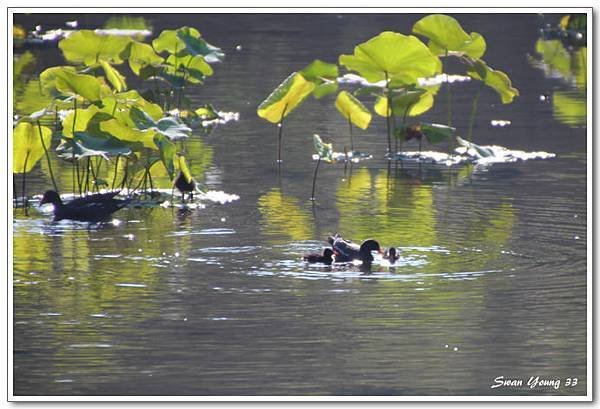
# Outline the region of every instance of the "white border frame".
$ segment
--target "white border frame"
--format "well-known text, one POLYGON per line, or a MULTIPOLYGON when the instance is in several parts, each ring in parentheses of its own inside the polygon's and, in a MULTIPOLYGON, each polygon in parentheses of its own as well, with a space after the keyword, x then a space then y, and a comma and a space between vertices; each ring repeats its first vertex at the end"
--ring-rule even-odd
MULTIPOLYGON (((0 150, 0 162, 7 164, 7 175, 0 180, 0 188, 9 193, 6 201, 1 203, 6 217, 1 226, 7 230, 6 263, 9 267, 7 278, 2 285, 6 285, 7 309, 2 319, 7 319, 7 400, 14 402, 86 402, 90 401, 109 402, 161 402, 184 401, 230 402, 365 402, 416 401, 457 401, 476 402, 487 401, 508 402, 521 401, 525 402, 538 401, 571 402, 592 401, 594 381, 593 372, 593 244, 593 215, 593 173, 594 169, 593 118, 593 71, 594 49, 593 7, 492 7, 486 8, 478 7, 428 7, 424 8, 382 7, 378 8, 368 7, 325 7, 321 8, 303 7, 240 7, 202 8, 195 7, 169 8, 159 7, 151 8, 135 6, 129 7, 113 7, 120 1, 106 0, 106 8, 91 7, 18 7, 2 6, 7 14, 0 27, 2 34, 2 50, 6 47, 7 63, 7 76, 0 79, 0 86, 7 91, 5 124, 7 131, 8 150, 0 150), (12 208, 9 204, 13 194, 8 169, 12 168, 12 141, 8 125, 12 123, 12 80, 12 63, 13 50, 8 42, 12 37, 13 13, 128 13, 135 8, 135 13, 187 13, 200 11, 207 13, 384 13, 501 13, 587 13, 588 36, 588 61, 587 80, 589 85, 587 89, 587 300, 587 394, 583 396, 498 396, 492 395, 470 396, 288 396, 67 396, 13 396, 13 344, 12 340, 13 312, 12 299, 13 295, 12 242, 8 237, 12 238, 12 208)), ((547 6, 549 0, 542 3, 547 6)))

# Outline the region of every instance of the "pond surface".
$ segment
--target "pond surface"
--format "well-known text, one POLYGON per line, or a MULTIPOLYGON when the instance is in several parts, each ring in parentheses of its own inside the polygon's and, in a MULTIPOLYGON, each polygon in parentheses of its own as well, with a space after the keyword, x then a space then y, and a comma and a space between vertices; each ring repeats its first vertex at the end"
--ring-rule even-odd
MULTIPOLYGON (((367 131, 354 133, 357 149, 373 153, 373 159, 344 168, 343 164, 320 167, 315 206, 309 201, 313 169, 312 134, 316 132, 339 148, 348 143, 346 121, 336 112, 332 98, 311 99, 285 121, 283 170, 278 177, 276 128, 255 115, 257 104, 291 72, 318 58, 330 61, 384 29, 407 33, 420 15, 147 15, 156 31, 187 25, 198 27, 207 40, 225 49, 227 58, 192 99, 240 114, 240 121, 220 127, 209 135, 194 135, 188 144, 205 171, 198 177, 208 189, 236 193, 241 199, 228 204, 205 203, 205 207, 191 210, 164 208, 123 210, 115 215, 120 222, 102 227, 66 222, 53 223, 48 215, 32 210, 27 218, 17 209, 13 218, 14 391, 15 395, 456 395, 529 394, 584 395, 586 391, 586 127, 551 103, 553 93, 574 94, 573 87, 561 78, 550 78, 528 61, 538 37, 538 15, 458 15, 464 28, 484 34, 488 44, 486 59, 491 66, 507 72, 522 95, 511 105, 502 106, 496 94, 486 89, 482 96, 474 134, 475 142, 557 154, 554 159, 477 167, 440 167, 392 164, 383 159, 386 146, 385 121, 378 117, 367 131), (303 253, 322 249, 326 236, 338 232, 357 241, 370 237, 402 251, 396 266, 378 263, 368 273, 357 267, 307 265, 300 260, 303 253), (560 388, 489 388, 497 376, 526 379, 533 376, 563 380, 560 388), (492 127, 491 120, 511 120, 508 127, 492 127), (564 387, 565 378, 578 378, 576 387, 564 387)), ((41 23, 48 29, 78 18, 81 28, 101 26, 105 15, 15 16, 27 29, 41 23)), ((476 84, 458 84, 453 107, 455 124, 464 134, 476 84)), ((32 49, 42 66, 61 64, 60 54, 53 46, 32 49)), ((51 186, 43 165, 30 176, 30 192, 41 192, 51 186)), ((428 121, 446 123, 446 108, 443 93, 435 108, 424 116, 428 121)))

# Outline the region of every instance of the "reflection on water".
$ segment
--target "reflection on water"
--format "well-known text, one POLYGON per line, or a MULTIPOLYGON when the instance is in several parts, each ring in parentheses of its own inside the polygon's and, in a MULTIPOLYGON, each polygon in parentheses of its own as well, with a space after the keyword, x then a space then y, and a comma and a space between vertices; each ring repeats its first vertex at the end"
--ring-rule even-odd
MULTIPOLYGON (((585 128, 572 126, 578 114, 554 115, 537 104, 540 90, 552 89, 555 104, 566 94, 582 89, 539 75, 524 58, 538 34, 533 15, 467 15, 460 18, 475 31, 484 33, 490 44, 489 61, 502 61, 523 95, 512 104, 482 114, 482 121, 500 117, 512 122, 510 127, 487 127, 477 132, 482 143, 556 152, 556 160, 447 168, 385 161, 385 122, 377 120, 361 137, 361 146, 374 157, 362 163, 320 168, 317 203, 309 201, 313 171, 311 135, 315 132, 331 135, 336 146, 347 141, 346 124, 330 101, 310 100, 286 125, 285 164, 279 177, 273 164, 277 143, 271 128, 256 117, 255 107, 285 70, 350 50, 351 46, 385 29, 409 30, 420 15, 368 15, 259 16, 255 15, 172 15, 176 25, 193 25, 231 50, 219 76, 207 82, 200 95, 191 95, 241 113, 240 121, 217 129, 210 135, 194 135, 183 148, 192 171, 208 189, 238 194, 239 199, 224 204, 208 200, 198 207, 125 209, 116 214, 120 223, 93 226, 66 221, 52 222, 48 213, 15 211, 13 220, 14 390, 17 395, 332 395, 393 395, 584 394, 586 390, 586 159, 585 128), (302 261, 302 254, 322 250, 327 235, 338 232, 356 242, 371 237, 400 250, 400 259, 393 265, 378 258, 369 271, 359 265, 310 265, 302 261), (575 388, 521 390, 489 388, 495 376, 579 378, 575 388), (315 41, 305 50, 306 36, 315 41)), ((32 193, 48 188, 47 163, 43 161, 30 175, 32 193)), ((456 121, 467 120, 471 102, 456 94, 456 121)), ((57 59, 56 49, 40 48, 31 51, 45 65, 57 59)), ((52 162, 61 186, 71 186, 70 170, 52 162)), ((169 189, 168 177, 155 166, 152 178, 161 188, 169 189)), ((426 120, 444 123, 447 111, 433 107, 426 120)), ((157 31, 171 24, 156 16, 146 17, 157 31)), ((495 104, 495 97, 482 94, 481 107, 495 104)), ((55 19, 72 20, 72 16, 51 15, 47 24, 55 19)), ((106 171, 114 178, 114 161, 106 171)))

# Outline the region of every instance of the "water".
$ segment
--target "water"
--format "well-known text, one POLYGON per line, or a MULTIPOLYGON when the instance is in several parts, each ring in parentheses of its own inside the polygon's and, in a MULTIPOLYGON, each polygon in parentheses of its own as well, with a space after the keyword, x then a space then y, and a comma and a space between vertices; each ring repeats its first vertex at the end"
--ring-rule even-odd
MULTIPOLYGON (((314 131, 340 149, 348 142, 346 121, 337 114, 331 97, 308 102, 285 121, 283 172, 278 178, 276 128, 255 115, 256 106, 291 70, 300 69, 317 57, 329 61, 383 30, 407 32, 420 15, 191 15, 149 16, 155 31, 186 24, 196 26, 209 41, 225 48, 227 59, 191 99, 240 113, 240 120, 189 141, 193 171, 207 188, 238 194, 241 199, 224 205, 209 202, 197 209, 154 208, 123 210, 115 215, 121 222, 102 227, 51 221, 48 215, 33 210, 28 218, 18 209, 13 218, 14 391, 15 395, 447 395, 532 394, 581 395, 586 394, 586 128, 562 110, 557 114, 551 98, 541 101, 539 95, 574 94, 572 85, 558 78, 547 78, 527 60, 538 37, 536 15, 459 15, 463 26, 486 36, 488 64, 508 72, 522 96, 504 107, 492 90, 483 91, 474 134, 475 142, 558 154, 554 159, 477 167, 396 166, 385 161, 385 121, 378 117, 367 131, 354 133, 356 148, 373 153, 373 159, 357 164, 320 167, 314 207, 309 199, 314 162, 310 161, 314 131), (300 259, 303 253, 322 249, 327 235, 338 232, 357 241, 370 237, 402 251, 395 266, 377 262, 369 273, 355 267, 305 265, 300 259), (490 388, 495 377, 528 379, 537 376, 562 379, 561 388, 490 388), (510 120, 509 127, 491 126, 491 120, 510 120), (578 378, 576 387, 565 387, 565 378, 578 378)), ((465 131, 475 84, 458 84, 453 108, 455 125, 465 131)), ((16 21, 28 25, 59 26, 75 17, 55 14, 47 17, 17 16, 16 21)), ((38 193, 51 186, 43 165, 30 175, 29 191, 38 193)), ((61 64, 57 50, 39 47, 33 50, 44 65, 61 64)), ((443 123, 447 119, 443 94, 425 119, 443 123)), ((79 16, 80 28, 99 26, 105 16, 79 16)), ((61 185, 71 186, 68 172, 61 185)))

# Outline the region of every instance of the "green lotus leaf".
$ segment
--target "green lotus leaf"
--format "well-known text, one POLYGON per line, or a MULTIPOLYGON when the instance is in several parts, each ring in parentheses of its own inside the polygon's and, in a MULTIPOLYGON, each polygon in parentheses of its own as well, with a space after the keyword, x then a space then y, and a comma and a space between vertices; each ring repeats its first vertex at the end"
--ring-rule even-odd
POLYGON ((203 56, 199 55, 194 56, 190 55, 181 56, 171 55, 167 58, 166 62, 171 65, 178 69, 182 68, 187 71, 196 71, 201 73, 201 80, 205 76, 210 76, 213 74, 213 70, 211 66, 205 61, 203 56))
POLYGON ((272 123, 279 123, 304 101, 309 94, 314 90, 315 84, 305 79, 301 74, 294 72, 283 81, 259 106, 257 110, 258 116, 272 123))
POLYGON ((156 66, 162 63, 164 59, 156 53, 151 45, 135 41, 131 41, 126 52, 128 62, 131 69, 136 75, 140 75, 141 69, 146 66, 156 66))
POLYGON ((40 73, 39 78, 39 82, 41 89, 41 93, 49 95, 53 97, 58 97, 62 95, 56 88, 56 83, 59 74, 61 74, 66 71, 76 73, 75 67, 67 66, 55 66, 47 69, 40 73))
POLYGON ((110 119, 100 123, 100 127, 101 131, 108 133, 117 139, 126 142, 140 143, 144 148, 157 149, 154 140, 155 131, 151 129, 141 131, 136 129, 131 128, 116 119, 110 119))
MULTIPOLYGON (((405 115, 412 117, 420 115, 432 108, 434 101, 434 95, 429 91, 422 89, 415 89, 393 97, 393 112, 395 116, 403 117, 405 115)), ((377 114, 384 117, 389 116, 388 109, 388 98, 384 95, 380 95, 375 103, 374 110, 377 114)))
POLYGON ((208 104, 197 109, 194 112, 198 117, 204 120, 210 120, 215 119, 219 117, 218 113, 212 105, 208 104))
POLYGON ((181 172, 186 180, 187 183, 191 183, 193 179, 192 175, 188 167, 184 156, 179 156, 178 159, 178 167, 181 172))
POLYGON ((83 132, 87 130, 89 125, 93 117, 100 112, 100 108, 94 105, 90 105, 90 106, 84 109, 79 108, 75 113, 75 110, 71 110, 62 121, 62 129, 63 127, 62 136, 67 139, 73 137, 73 130, 76 132, 83 132), (75 122, 75 126, 73 129, 73 122, 75 122))
POLYGON ((431 53, 427 46, 414 36, 406 36, 398 33, 386 31, 355 47, 353 55, 341 55, 339 59, 340 64, 345 66, 350 70, 356 71, 369 82, 374 83, 386 79, 386 72, 389 79, 399 81, 405 84, 413 84, 420 78, 430 77, 441 71, 441 62, 438 57, 431 53))
MULTIPOLYGON (((163 30, 159 36, 152 41, 152 45, 154 49, 158 54, 165 51, 171 54, 176 54, 180 52, 186 48, 185 44, 183 40, 178 37, 176 30, 163 30)), ((198 32, 198 36, 200 35, 198 32)))
POLYGON ((500 96, 503 104, 511 103, 515 96, 519 96, 519 91, 513 87, 510 78, 504 72, 490 68, 483 60, 474 60, 467 69, 467 74, 473 78, 484 82, 488 86, 495 90, 500 96))
POLYGON ((307 80, 314 83, 316 87, 314 89, 312 93, 315 98, 319 99, 332 93, 336 92, 338 88, 337 79, 339 75, 339 70, 337 65, 329 63, 327 63, 317 59, 315 60, 302 70, 298 72, 307 80))
POLYGON ((357 99, 347 91, 341 91, 338 95, 336 99, 335 105, 338 110, 345 118, 350 120, 354 125, 363 130, 368 127, 372 118, 372 115, 366 107, 357 99))
POLYGON ((41 85, 46 92, 57 93, 67 96, 81 97, 91 102, 95 102, 100 100, 105 92, 102 87, 103 83, 100 79, 90 75, 76 73, 71 67, 53 67, 46 70, 40 74, 41 85))
POLYGON ((467 34, 463 29, 458 21, 452 17, 441 14, 435 14, 424 17, 413 25, 413 32, 429 38, 429 48, 435 55, 442 56, 447 54, 458 55, 467 55, 474 59, 482 57, 486 50, 486 44, 484 38, 480 34, 476 33, 467 34))
POLYGON ((161 161, 165 167, 168 173, 171 180, 173 179, 175 170, 174 159, 176 153, 176 149, 175 144, 162 134, 158 133, 154 137, 154 143, 158 148, 160 152, 161 161))
POLYGON ((44 155, 44 144, 49 150, 52 138, 52 129, 41 125, 41 138, 40 135, 40 128, 35 124, 27 122, 19 122, 13 130, 13 173, 26 173, 31 171, 36 164, 44 155))
POLYGON ((444 125, 438 124, 421 123, 419 127, 420 132, 426 137, 429 143, 433 144, 437 144, 445 139, 453 136, 456 130, 455 128, 444 125))
POLYGON ((201 38, 200 34, 196 29, 188 27, 181 27, 176 33, 178 38, 183 41, 186 47, 186 52, 194 56, 202 56, 209 63, 223 62, 225 56, 224 52, 219 48, 210 44, 201 38))
POLYGON ((163 112, 160 106, 145 99, 141 96, 137 90, 131 90, 129 91, 111 95, 102 99, 103 111, 112 115, 123 123, 126 123, 133 127, 135 122, 129 121, 130 113, 130 108, 135 107, 143 111, 150 116, 153 120, 157 120, 163 117, 163 112))
POLYGON ((323 142, 319 135, 313 133, 313 144, 316 152, 319 157, 323 160, 327 162, 332 162, 333 158, 333 148, 331 143, 327 144, 323 142))
POLYGON ((74 137, 70 141, 67 148, 62 149, 63 157, 68 158, 74 155, 78 159, 83 157, 100 156, 107 159, 111 156, 128 155, 132 153, 132 149, 122 142, 112 137, 104 135, 93 135, 87 132, 75 132, 74 137))
POLYGON ((130 117, 138 128, 143 130, 148 129, 152 129, 157 132, 162 134, 172 140, 176 140, 188 137, 192 130, 183 123, 179 118, 173 117, 164 117, 155 122, 146 112, 135 107, 132 107, 130 113, 130 117))
POLYGON ((102 60, 106 61, 112 64, 119 64, 123 62, 122 54, 129 43, 131 39, 125 36, 107 35, 100 35, 91 30, 81 30, 72 34, 67 38, 60 41, 58 45, 67 61, 78 64, 82 63, 87 66, 95 66, 102 60))
POLYGON ((119 71, 107 62, 101 59, 100 64, 103 69, 108 80, 117 92, 121 92, 127 88, 125 77, 121 75, 119 71))

